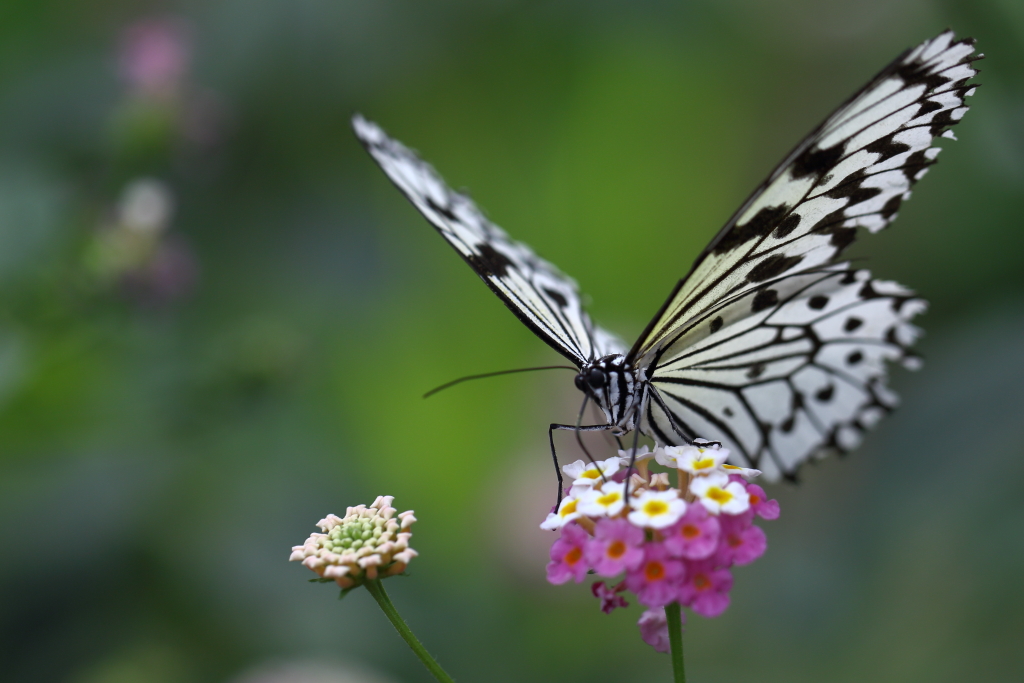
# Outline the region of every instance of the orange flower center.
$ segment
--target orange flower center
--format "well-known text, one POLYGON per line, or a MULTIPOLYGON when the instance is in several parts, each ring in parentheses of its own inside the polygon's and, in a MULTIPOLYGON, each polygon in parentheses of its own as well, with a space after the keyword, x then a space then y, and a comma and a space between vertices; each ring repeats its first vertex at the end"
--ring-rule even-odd
POLYGON ((582 548, 578 547, 575 547, 567 553, 564 557, 565 564, 573 565, 577 563, 582 557, 583 553, 582 548))
POLYGON ((663 565, 659 562, 648 562, 645 568, 645 576, 648 581, 655 581, 663 579, 665 575, 665 570, 663 565))
POLYGON ((706 590, 712 587, 712 584, 710 580, 707 575, 702 573, 695 576, 693 580, 693 584, 696 589, 700 591, 706 590))
POLYGON ((607 549, 607 555, 612 558, 617 559, 625 553, 626 549, 626 545, 621 541, 615 541, 609 545, 607 549))
POLYGON ((756 495, 752 494, 749 498, 750 504, 752 506, 756 505, 759 503, 760 497, 756 495))
POLYGON ((730 546, 734 548, 739 547, 742 543, 742 539, 738 536, 734 534, 728 535, 727 541, 730 546))
POLYGON ((691 524, 687 524, 682 527, 681 532, 682 536, 687 539, 692 539, 697 537, 701 534, 699 528, 691 524))

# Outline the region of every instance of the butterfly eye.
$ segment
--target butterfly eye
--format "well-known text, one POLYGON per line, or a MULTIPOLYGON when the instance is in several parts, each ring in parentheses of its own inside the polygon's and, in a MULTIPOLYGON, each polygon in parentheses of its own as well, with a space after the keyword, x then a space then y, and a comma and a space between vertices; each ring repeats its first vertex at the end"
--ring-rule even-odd
POLYGON ((596 388, 605 386, 607 383, 607 376, 603 371, 598 368, 593 368, 589 371, 588 380, 589 385, 596 388))
POLYGON ((585 392, 586 388, 584 378, 582 374, 577 374, 574 381, 577 388, 581 391, 585 392))

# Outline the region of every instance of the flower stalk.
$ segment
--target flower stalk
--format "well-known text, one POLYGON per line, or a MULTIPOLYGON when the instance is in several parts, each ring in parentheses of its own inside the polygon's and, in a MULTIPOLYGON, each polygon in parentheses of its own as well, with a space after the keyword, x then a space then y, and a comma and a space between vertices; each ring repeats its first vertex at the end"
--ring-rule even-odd
POLYGON ((666 606, 665 610, 667 623, 673 672, 673 679, 675 683, 685 683, 684 659, 681 621, 681 609, 678 602, 674 602, 666 606))
POLYGON ((387 594, 380 579, 365 581, 364 585, 401 637, 432 675, 442 683, 454 683, 453 679, 444 670, 416 637, 400 615, 387 594))

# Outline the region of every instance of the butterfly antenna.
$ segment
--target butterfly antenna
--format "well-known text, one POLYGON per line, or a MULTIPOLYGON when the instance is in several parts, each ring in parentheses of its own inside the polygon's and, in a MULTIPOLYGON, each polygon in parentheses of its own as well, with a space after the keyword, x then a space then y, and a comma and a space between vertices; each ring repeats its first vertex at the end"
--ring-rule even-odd
POLYGON ((574 366, 544 366, 507 370, 467 376, 459 378, 441 385, 425 393, 422 398, 427 398, 445 389, 465 381, 491 377, 509 374, 540 370, 557 369, 569 369, 575 371, 579 370, 574 366))

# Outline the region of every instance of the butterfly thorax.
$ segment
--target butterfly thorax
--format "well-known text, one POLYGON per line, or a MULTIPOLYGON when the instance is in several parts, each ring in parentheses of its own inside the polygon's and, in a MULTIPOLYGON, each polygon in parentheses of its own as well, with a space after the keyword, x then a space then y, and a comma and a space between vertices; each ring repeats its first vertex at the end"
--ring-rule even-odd
POLYGON ((575 378, 576 387, 593 399, 603 412, 608 423, 614 426, 613 433, 620 434, 630 431, 635 427, 635 418, 645 382, 643 377, 638 377, 636 369, 629 364, 623 354, 613 354, 591 361, 583 365, 575 378))

